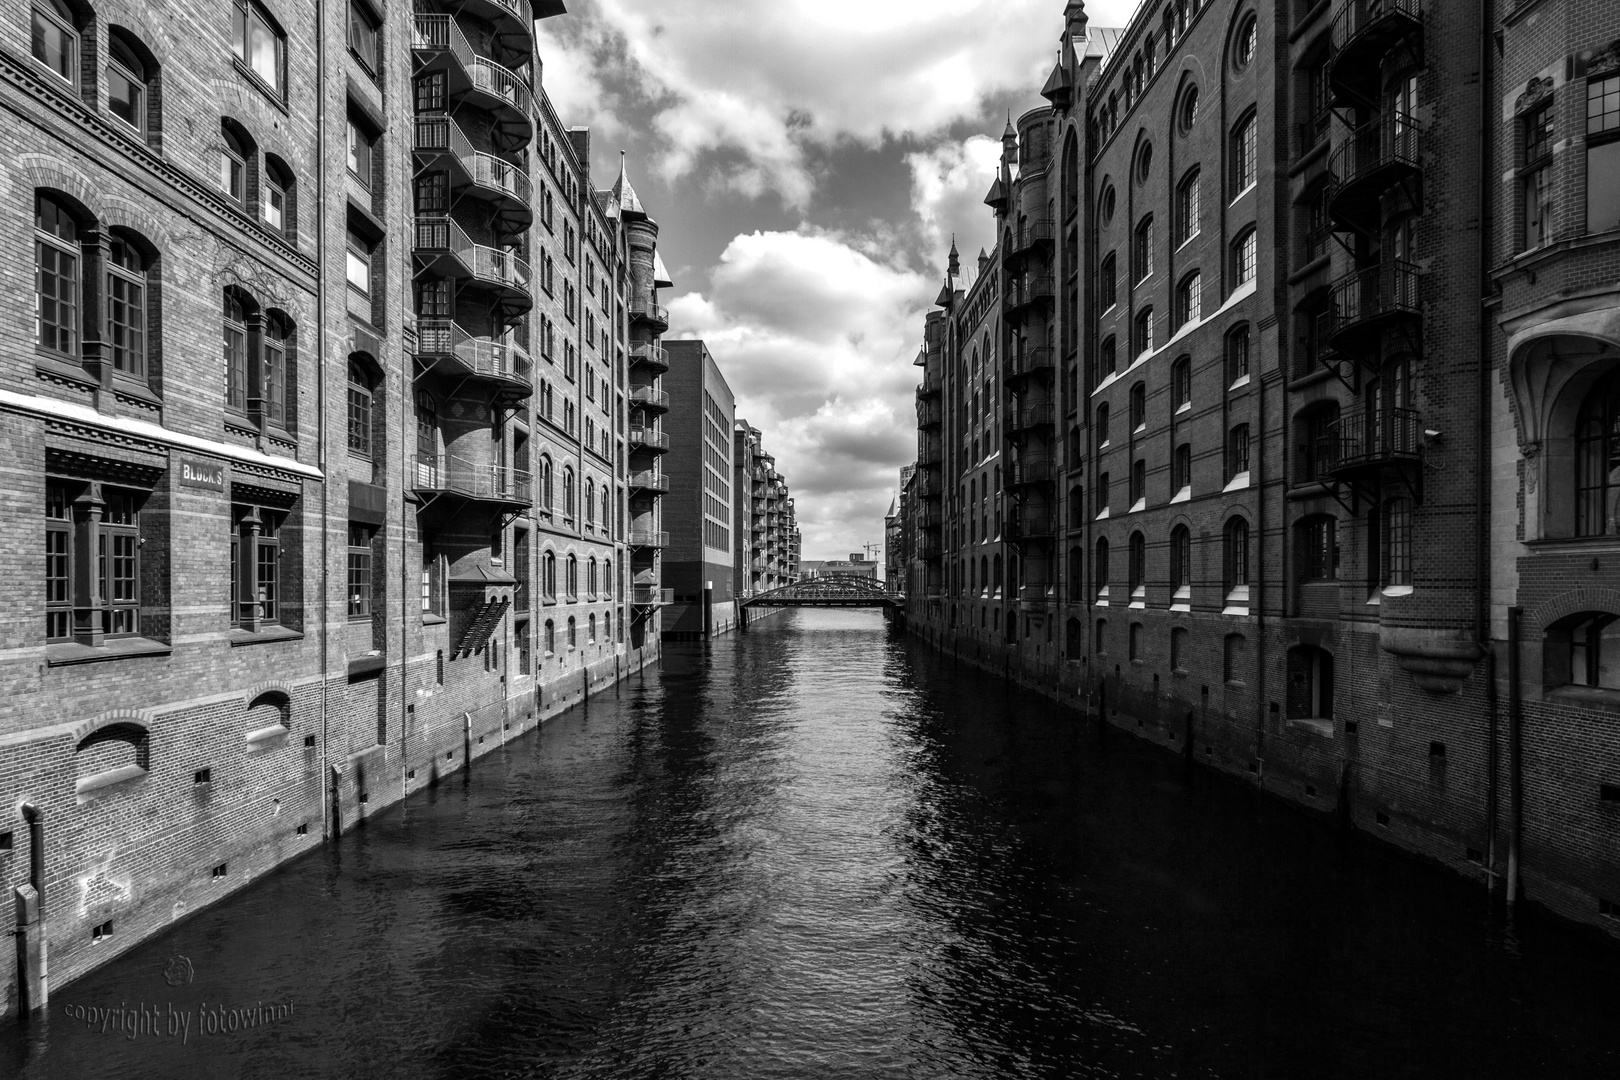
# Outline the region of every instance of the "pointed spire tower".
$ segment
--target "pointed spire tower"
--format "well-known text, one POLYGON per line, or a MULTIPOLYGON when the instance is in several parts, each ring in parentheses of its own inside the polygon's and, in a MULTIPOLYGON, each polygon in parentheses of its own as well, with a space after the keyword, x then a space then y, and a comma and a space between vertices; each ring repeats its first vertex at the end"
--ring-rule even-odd
POLYGON ((621 150, 621 171, 612 190, 621 214, 626 221, 647 218, 645 211, 629 180, 627 166, 627 156, 625 151, 621 150))
POLYGON ((956 245, 954 233, 953 233, 950 247, 948 255, 948 274, 954 278, 961 275, 959 256, 956 245))

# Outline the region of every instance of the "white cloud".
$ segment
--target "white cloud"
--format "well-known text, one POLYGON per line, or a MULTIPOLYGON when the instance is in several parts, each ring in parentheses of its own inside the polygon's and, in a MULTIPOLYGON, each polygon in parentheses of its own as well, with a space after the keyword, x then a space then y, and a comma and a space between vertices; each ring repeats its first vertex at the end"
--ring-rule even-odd
POLYGON ((651 107, 653 132, 663 145, 660 168, 669 180, 688 174, 710 150, 740 154, 743 165, 708 179, 751 197, 772 191, 789 207, 804 209, 816 184, 806 150, 852 141, 870 147, 904 136, 930 140, 956 121, 978 118, 987 98, 1001 91, 1038 89, 1055 54, 1062 10, 1050 0, 728 0, 669 0, 655 5, 639 0, 601 0, 583 13, 539 24, 546 67, 593 71, 547 84, 565 115, 603 118, 605 85, 619 85, 651 107))
POLYGON ((806 229, 798 232, 758 232, 735 237, 722 255, 709 292, 684 295, 671 302, 672 337, 702 337, 737 396, 737 414, 758 426, 794 493, 809 558, 841 556, 876 538, 901 466, 915 459, 914 358, 923 315, 937 285, 928 277, 879 260, 846 237, 806 229))
POLYGON ((964 141, 941 143, 930 149, 907 154, 906 161, 911 173, 911 202, 920 222, 925 252, 931 253, 934 264, 941 265, 953 235, 961 254, 963 268, 971 275, 976 269, 974 259, 980 249, 989 250, 995 242, 993 214, 983 202, 999 165, 1002 146, 999 139, 977 134, 964 141))

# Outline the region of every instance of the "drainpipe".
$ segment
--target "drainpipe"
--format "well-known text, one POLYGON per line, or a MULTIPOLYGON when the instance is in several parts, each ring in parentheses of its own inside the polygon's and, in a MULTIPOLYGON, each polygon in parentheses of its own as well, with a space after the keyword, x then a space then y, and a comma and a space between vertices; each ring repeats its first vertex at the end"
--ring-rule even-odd
POLYGON ((1477 23, 1478 71, 1478 210, 1480 217, 1477 237, 1480 294, 1476 426, 1475 556, 1476 560, 1475 641, 1486 656, 1488 744, 1487 814, 1487 867, 1489 887, 1494 890, 1497 821, 1498 711, 1495 657, 1490 639, 1488 601, 1488 544, 1486 536, 1490 456, 1489 384, 1490 374, 1491 306, 1489 229, 1491 155, 1490 146, 1489 38, 1491 0, 1480 0, 1477 23))
POLYGON ((1521 715, 1520 633, 1522 609, 1516 605, 1508 609, 1508 628, 1509 732, 1508 743, 1509 765, 1509 824, 1506 899, 1510 908, 1516 903, 1519 883, 1520 843, 1522 822, 1521 715))
POLYGON ((30 847, 29 884, 13 889, 16 915, 15 945, 19 994, 18 1015, 26 1019, 30 1014, 44 1011, 48 1001, 48 955, 44 851, 44 812, 32 803, 21 802, 18 809, 29 827, 30 847))
MULTIPOLYGON (((326 125, 325 0, 316 0, 317 91, 316 179, 317 195, 315 203, 317 283, 317 434, 318 464, 322 477, 320 604, 319 608, 321 693, 320 698, 321 745, 320 752, 322 774, 329 770, 329 673, 330 651, 329 608, 331 489, 327 445, 326 384, 329 368, 326 319, 326 222, 323 216, 326 206, 326 168, 319 151, 325 148, 326 125)), ((330 839, 335 835, 337 824, 329 812, 337 808, 322 798, 323 838, 330 839)))

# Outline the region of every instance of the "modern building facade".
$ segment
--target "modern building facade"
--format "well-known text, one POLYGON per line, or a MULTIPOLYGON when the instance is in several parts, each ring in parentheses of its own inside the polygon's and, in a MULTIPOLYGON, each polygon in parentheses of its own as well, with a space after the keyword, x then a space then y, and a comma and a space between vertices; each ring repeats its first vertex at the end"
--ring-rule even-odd
MULTIPOLYGON (((0 103, 14 280, 33 292, 33 313, 14 303, 0 353, 0 428, 10 475, 0 495, 0 531, 16 565, 0 586, 7 696, 0 710, 0 800, 29 814, 0 826, 0 885, 41 891, 51 983, 64 983, 657 656, 658 615, 631 605, 626 573, 658 566, 626 545, 630 318, 645 344, 655 235, 623 177, 611 191, 592 185, 587 132, 561 127, 540 87, 532 20, 562 13, 557 0, 493 0, 399 8, 359 0, 312 9, 246 0, 219 8, 181 4, 159 19, 147 4, 25 0, 6 6, 0 103)), ((22 1000, 10 936, 0 950, 5 1010, 22 1000)))
POLYGON ((988 194, 999 242, 969 281, 952 253, 937 307, 923 326, 907 616, 911 628, 1182 753, 1488 883, 1504 880, 1566 915, 1615 931, 1620 745, 1594 738, 1620 686, 1603 651, 1620 599, 1608 559, 1616 264, 1620 195, 1598 179, 1620 148, 1619 12, 1600 4, 1495 3, 1486 27, 1477 8, 1415 0, 1259 6, 1247 0, 1145 2, 1124 29, 1094 28, 1071 0, 1042 106, 1009 125, 1001 170, 988 194))
POLYGON ((668 532, 662 581, 673 599, 663 634, 669 638, 690 639, 728 632, 737 621, 734 586, 734 480, 732 460, 735 399, 723 374, 702 340, 666 340, 671 370, 666 380, 669 390, 669 413, 665 419, 671 445, 667 463, 671 493, 665 497, 665 521, 668 532))
POLYGON ((734 535, 735 555, 734 595, 740 600, 795 582, 798 574, 799 537, 795 506, 786 478, 777 470, 775 458, 764 448, 762 432, 740 418, 733 430, 733 489, 736 494, 734 535))

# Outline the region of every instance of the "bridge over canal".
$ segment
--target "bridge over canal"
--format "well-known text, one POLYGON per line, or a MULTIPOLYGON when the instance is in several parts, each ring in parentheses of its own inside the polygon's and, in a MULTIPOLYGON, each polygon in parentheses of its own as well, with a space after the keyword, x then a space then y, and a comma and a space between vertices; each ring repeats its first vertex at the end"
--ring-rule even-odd
POLYGON ((809 578, 755 595, 742 601, 742 607, 870 607, 900 609, 904 602, 903 595, 887 590, 884 582, 860 575, 835 573, 809 578))

